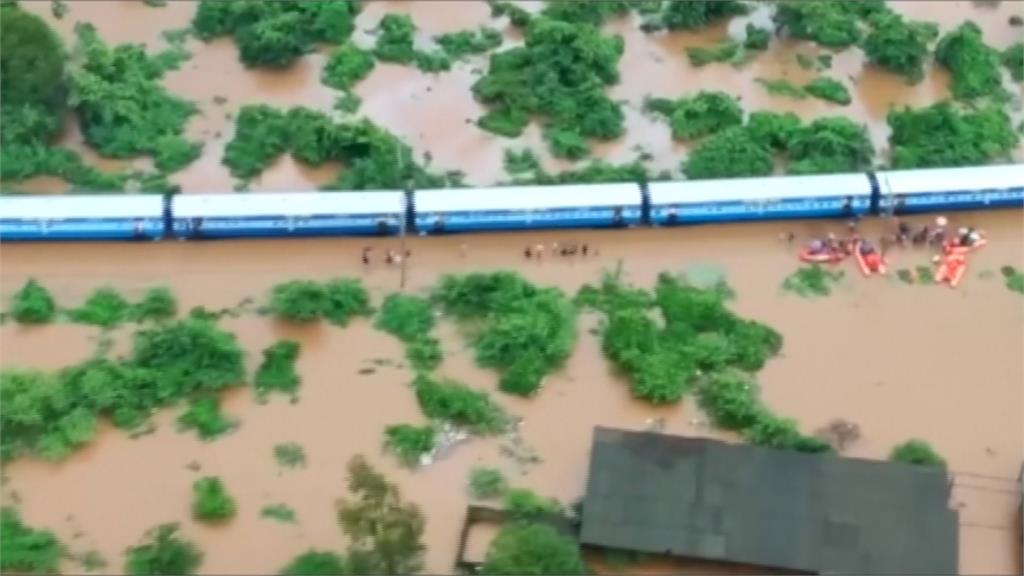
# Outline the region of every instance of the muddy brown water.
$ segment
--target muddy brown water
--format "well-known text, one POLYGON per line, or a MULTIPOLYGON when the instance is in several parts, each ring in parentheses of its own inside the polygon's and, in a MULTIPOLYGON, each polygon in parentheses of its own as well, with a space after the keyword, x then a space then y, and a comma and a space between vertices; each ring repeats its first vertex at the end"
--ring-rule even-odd
MULTIPOLYGON (((523 418, 521 433, 525 445, 544 460, 525 468, 499 452, 506 439, 474 439, 426 468, 409 472, 381 453, 382 429, 389 424, 422 421, 405 368, 379 367, 374 374, 357 374, 373 359, 402 359, 398 342, 360 320, 344 330, 326 326, 297 329, 252 316, 223 320, 223 326, 239 335, 253 369, 263 347, 285 336, 300 341, 301 401, 293 406, 281 398, 261 407, 245 389, 226 394, 225 411, 243 422, 236 432, 208 444, 173 430, 176 408, 157 414, 158 432, 135 440, 105 428, 91 445, 59 465, 22 459, 6 466, 5 502, 16 493, 27 522, 55 530, 75 551, 99 550, 115 568, 121 566, 123 550, 158 522, 179 521, 204 550, 203 573, 269 573, 309 547, 343 550, 344 539, 335 521, 334 502, 344 494, 345 462, 361 452, 401 485, 404 495, 422 507, 427 519, 427 568, 432 572, 450 572, 465 511, 468 473, 476 465, 504 469, 513 483, 569 503, 583 494, 591 430, 596 424, 642 429, 660 420, 668 433, 716 435, 690 398, 673 407, 653 408, 631 399, 625 384, 613 375, 590 328, 599 320, 589 313, 580 320, 578 345, 563 371, 550 377, 537 397, 527 400, 494 394, 509 411, 523 418), (239 515, 225 527, 208 528, 191 521, 189 511, 191 481, 203 474, 220 475, 239 502, 239 515), (274 444, 298 441, 309 455, 307 469, 280 472, 271 457, 274 444), (300 521, 293 526, 259 518, 260 507, 280 501, 294 507, 300 521)), ((657 230, 555 232, 412 238, 407 289, 420 292, 444 273, 514 267, 534 281, 573 290, 621 261, 630 280, 649 286, 658 272, 705 264, 720 266, 737 292, 736 311, 777 327, 786 336, 783 352, 758 375, 767 404, 811 432, 840 417, 858 423, 863 436, 845 452, 853 457, 884 458, 893 445, 914 436, 929 440, 948 460, 957 480, 952 501, 961 511, 961 570, 966 573, 1018 572, 1015 522, 1018 500, 1013 483, 1024 454, 1022 407, 1024 301, 989 273, 1006 264, 1024 266, 1021 211, 955 215, 954 224, 974 222, 988 231, 991 243, 971 259, 969 276, 957 291, 935 286, 908 286, 891 279, 863 279, 849 262, 846 277, 830 298, 806 300, 780 291, 781 280, 796 268, 794 249, 776 239, 781 230, 820 235, 832 225, 824 222, 754 224, 657 230), (520 250, 529 242, 587 241, 599 254, 585 259, 524 262, 520 250)), ((260 302, 274 282, 301 277, 360 276, 378 300, 398 288, 400 273, 378 262, 365 271, 358 260, 362 246, 397 247, 397 240, 319 239, 192 243, 0 245, 0 294, 6 299, 30 275, 52 288, 61 303, 74 306, 98 285, 112 284, 132 296, 155 284, 171 285, 184 307, 229 307, 250 296, 260 302)), ((70 324, 26 329, 10 324, 0 327, 2 366, 56 368, 86 358, 95 345, 96 330, 70 324)), ((497 375, 474 365, 471 352, 452 325, 439 327, 446 357, 440 373, 494 392, 497 375)), ((892 254, 894 270, 928 263, 927 254, 910 249, 892 254)), ((704 571, 702 567, 659 560, 642 566, 645 573, 704 571)))
MULTIPOLYGON (((624 37, 626 50, 620 65, 621 81, 608 91, 612 98, 625 102, 626 134, 616 141, 594 144, 594 156, 617 162, 631 161, 642 151, 651 155, 651 168, 677 171, 687 147, 672 140, 667 125, 640 112, 645 96, 677 97, 703 89, 719 89, 738 96, 747 111, 762 109, 794 112, 806 120, 831 115, 848 116, 866 124, 882 159, 889 131, 884 118, 890 107, 927 105, 949 96, 949 74, 932 66, 923 82, 909 87, 901 78, 866 65, 861 51, 852 48, 835 55, 832 69, 818 72, 801 69, 795 55, 815 56, 821 51, 812 44, 780 40, 740 69, 720 63, 697 68, 690 65, 683 49, 692 46, 710 46, 731 35, 741 35, 747 21, 770 25, 766 6, 745 17, 697 32, 646 35, 639 31, 634 16, 610 22, 607 29, 624 37), (821 73, 848 84, 854 102, 845 108, 814 99, 794 100, 768 94, 756 79, 786 79, 801 84, 821 73)), ((489 185, 506 178, 501 164, 506 147, 529 147, 537 151, 548 170, 569 168, 570 164, 549 157, 537 123, 532 123, 519 140, 507 140, 479 130, 471 123, 486 110, 474 100, 470 88, 487 66, 486 56, 476 56, 456 64, 450 73, 424 74, 407 67, 382 63, 354 90, 364 100, 359 112, 403 138, 421 155, 429 153, 437 171, 463 170, 470 184, 489 185)), ((192 39, 186 44, 193 57, 162 80, 169 91, 196 102, 201 110, 188 125, 188 135, 205 143, 202 157, 171 178, 186 192, 231 191, 235 182, 221 160, 225 144, 232 138, 235 116, 243 105, 263 103, 281 107, 302 106, 330 112, 339 93, 318 82, 328 49, 307 55, 286 71, 249 70, 240 63, 231 38, 205 43, 192 39)), ((75 22, 92 22, 108 43, 143 42, 153 51, 166 47, 161 32, 188 27, 197 3, 179 0, 161 8, 149 8, 140 2, 98 1, 69 3, 70 11, 61 21, 53 20, 48 2, 25 2, 26 7, 52 22, 71 47, 75 22)), ((419 28, 418 45, 429 50, 435 34, 488 25, 504 27, 504 20, 492 20, 486 3, 444 0, 431 2, 381 1, 369 2, 358 18, 354 42, 369 48, 374 42, 372 30, 383 15, 392 11, 410 14, 419 28)), ((944 32, 971 18, 984 29, 986 41, 1000 50, 1024 38, 1024 29, 1008 26, 1008 17, 1022 11, 1018 2, 991 3, 945 1, 889 2, 907 16, 936 22, 944 32)), ((275 163, 249 185, 252 191, 292 191, 331 183, 339 168, 333 164, 313 169, 286 157, 275 163)), ((85 146, 71 119, 62 142, 82 152, 87 160, 107 169, 148 166, 147 161, 104 161, 85 146)), ((68 186, 52 178, 40 178, 15 185, 21 191, 48 193, 65 191, 68 186)), ((1013 86, 1014 102, 1010 107, 1016 123, 1021 119, 1020 84, 1013 86)), ((522 41, 515 31, 506 28, 506 47, 522 41)), ((540 2, 525 2, 530 10, 540 9, 540 2)), ((1014 154, 1017 161, 1024 160, 1023 146, 1014 154)))

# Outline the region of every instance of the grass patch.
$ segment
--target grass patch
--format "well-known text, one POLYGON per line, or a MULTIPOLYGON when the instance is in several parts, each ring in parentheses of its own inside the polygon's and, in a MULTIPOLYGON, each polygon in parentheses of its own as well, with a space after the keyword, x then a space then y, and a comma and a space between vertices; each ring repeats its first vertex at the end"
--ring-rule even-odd
POLYGON ((195 573, 202 560, 203 554, 195 544, 178 536, 178 524, 171 523, 158 526, 147 532, 139 544, 128 548, 125 553, 126 559, 124 570, 126 574, 141 576, 159 574, 191 575, 195 573))
POLYGON ((507 426, 508 418, 502 409, 490 399, 486 393, 474 390, 463 384, 450 380, 439 380, 420 373, 415 379, 413 385, 421 409, 427 417, 452 423, 469 429, 478 434, 493 434, 503 431, 507 426))
POLYGON ((527 397, 537 392, 545 376, 563 365, 571 352, 576 338, 576 310, 563 292, 555 288, 538 288, 514 272, 475 273, 462 276, 448 275, 443 277, 430 298, 446 313, 460 321, 474 348, 478 365, 497 370, 501 374, 499 386, 502 391, 527 397))
POLYGON ((902 462, 915 465, 926 466, 946 467, 946 461, 925 441, 916 439, 912 439, 894 447, 890 454, 889 459, 896 462, 902 462))
POLYGON ((413 468, 418 465, 422 456, 431 452, 435 446, 435 431, 432 425, 418 426, 406 424, 388 426, 385 430, 385 448, 397 457, 402 464, 413 468))
POLYGON ((283 523, 297 523, 297 516, 293 508, 282 503, 266 505, 261 509, 260 517, 277 521, 283 523))
POLYGON ((0 511, 0 563, 0 567, 5 573, 46 574, 57 574, 64 547, 51 531, 35 529, 22 523, 18 510, 12 507, 4 506, 0 511))
POLYGON ((177 420, 178 430, 183 431, 195 430, 200 439, 207 441, 215 439, 231 431, 237 426, 237 422, 225 416, 220 409, 220 399, 214 396, 200 396, 190 400, 186 411, 181 414, 177 420))
POLYGON ((498 498, 503 496, 508 489, 508 482, 500 470, 493 468, 478 467, 471 470, 469 482, 469 493, 472 498, 480 500, 485 500, 498 498))
POLYGON ((355 316, 367 316, 372 312, 367 291, 360 280, 340 278, 321 283, 309 280, 295 280, 275 285, 272 290, 269 306, 270 312, 279 318, 296 323, 310 323, 322 318, 335 325, 343 327, 355 316))
POLYGON ((193 484, 193 493, 192 514, 195 519, 202 522, 212 523, 223 522, 233 517, 237 510, 237 504, 224 487, 222 482, 219 478, 210 476, 198 479, 193 484))
POLYGON ((1000 268, 1000 272, 1004 279, 1006 287, 1010 290, 1017 293, 1024 294, 1024 272, 1012 266, 1004 266, 1000 268))
POLYGON ((844 277, 845 273, 841 270, 829 270, 817 265, 811 265, 799 269, 787 277, 782 284, 783 290, 794 293, 802 297, 819 297, 831 295, 832 287, 844 277))
POLYGON ((44 324, 53 321, 57 313, 57 309, 55 301, 49 290, 35 280, 30 278, 12 297, 10 312, 15 321, 21 324, 44 324))
POLYGON ((297 393, 302 377, 295 371, 295 363, 298 357, 300 349, 299 343, 291 340, 282 340, 266 348, 263 352, 263 359, 254 376, 253 385, 258 398, 262 403, 273 392, 280 392, 289 396, 293 401, 297 400, 297 393))
POLYGON ((375 321, 375 327, 396 337, 405 344, 406 358, 417 372, 428 372, 436 368, 443 359, 439 341, 429 333, 434 328, 434 318, 430 303, 426 298, 398 293, 387 295, 382 303, 375 321))
POLYGON ((292 442, 275 445, 273 449, 273 455, 276 462, 281 467, 290 469, 301 468, 305 468, 307 463, 306 455, 302 445, 292 442))

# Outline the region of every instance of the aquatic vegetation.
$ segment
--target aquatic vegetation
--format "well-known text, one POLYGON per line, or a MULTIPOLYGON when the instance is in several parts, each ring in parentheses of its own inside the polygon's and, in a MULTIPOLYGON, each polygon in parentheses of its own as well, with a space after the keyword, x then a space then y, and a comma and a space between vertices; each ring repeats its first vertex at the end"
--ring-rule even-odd
POLYGON ((610 19, 626 15, 629 11, 631 6, 628 0, 612 0, 590 3, 583 3, 572 0, 547 0, 540 16, 571 23, 583 23, 599 27, 610 19))
POLYGON ((312 549, 297 556, 286 566, 278 572, 283 576, 342 576, 348 573, 343 557, 336 553, 325 551, 318 551, 312 549))
POLYGON ((781 152, 788 149, 795 135, 801 126, 801 119, 791 112, 781 113, 770 111, 755 111, 750 114, 744 128, 748 135, 756 141, 773 150, 781 152))
POLYGON ((793 174, 822 174, 863 171, 871 166, 875 150, 865 127, 846 117, 836 117, 818 118, 795 131, 788 148, 790 162, 786 172, 793 174))
POLYGON ((393 335, 405 344, 407 358, 414 369, 420 372, 429 372, 438 366, 443 358, 439 341, 429 334, 435 323, 429 300, 417 296, 395 293, 387 296, 381 306, 375 322, 375 327, 393 335))
POLYGON ((372 312, 367 291, 360 281, 356 279, 340 278, 321 283, 309 280, 295 280, 278 284, 273 287, 268 309, 275 315, 289 321, 301 323, 313 322, 322 318, 335 325, 343 327, 356 316, 367 316, 372 312))
POLYGON ((234 176, 247 179, 259 175, 263 169, 289 148, 287 115, 267 105, 251 105, 242 107, 237 117, 235 135, 226 145, 222 163, 229 168, 234 176))
POLYGON ((413 64, 423 72, 435 72, 446 71, 451 68, 451 61, 445 52, 424 52, 414 48, 414 39, 416 28, 410 16, 406 14, 391 13, 384 16, 378 25, 378 36, 372 53, 381 61, 405 64, 413 64))
POLYGON ((696 67, 701 67, 713 62, 727 62, 737 67, 741 66, 749 61, 760 51, 767 49, 772 36, 772 31, 756 27, 753 23, 748 23, 745 29, 746 35, 742 42, 729 39, 723 41, 711 47, 688 47, 686 51, 690 64, 696 67))
POLYGON ((962 109, 947 101, 943 101, 927 107, 895 109, 890 111, 887 118, 891 131, 889 139, 891 165, 896 169, 982 165, 997 160, 1008 159, 1020 140, 1020 136, 1014 131, 1011 119, 1001 107, 994 105, 962 109))
POLYGON ((433 425, 417 426, 406 424, 399 424, 386 427, 384 448, 392 453, 406 466, 414 467, 419 464, 421 456, 431 453, 435 446, 435 431, 433 425))
POLYGON ((1001 54, 1001 62, 1006 69, 1010 72, 1012 79, 1016 82, 1024 82, 1024 42, 1016 42, 1004 50, 1001 54))
POLYGON ((1024 295, 1024 272, 1012 266, 1004 266, 999 270, 1004 279, 1006 287, 1010 290, 1024 295))
POLYGON ((751 130, 745 127, 732 126, 715 134, 703 141, 694 148, 683 163, 682 168, 688 179, 702 179, 748 177, 770 175, 774 170, 774 157, 772 151, 761 141, 752 136, 751 130))
POLYGON ((661 98, 648 98, 644 103, 644 110, 663 116, 669 121, 673 138, 685 141, 713 134, 730 127, 743 124, 743 111, 737 100, 724 92, 716 91, 702 91, 694 96, 673 100, 661 98))
POLYGON ((16 370, 0 370, 0 399, 4 408, 0 413, 0 423, 4 432, 0 439, 0 456, 5 461, 26 454, 37 454, 48 459, 61 459, 91 440, 97 428, 96 418, 92 411, 78 404, 58 377, 38 371, 16 370))
POLYGON ((237 504, 234 498, 228 493, 220 479, 216 477, 209 476, 198 479, 193 484, 193 493, 192 514, 195 519, 202 522, 221 522, 232 518, 237 510, 237 504))
POLYGON ((563 365, 572 350, 576 334, 575 321, 576 311, 564 293, 555 288, 538 288, 514 272, 474 273, 462 276, 444 275, 430 298, 446 313, 459 320, 473 344, 478 365, 498 370, 501 376, 499 386, 502 391, 527 397, 537 392, 545 376, 563 365))
POLYGON ((945 467, 947 462, 925 441, 917 439, 911 439, 894 447, 890 454, 889 458, 891 461, 902 462, 915 465, 945 467))
POLYGON ((215 396, 200 396, 191 399, 186 410, 177 419, 178 430, 182 431, 195 430, 200 439, 207 441, 212 440, 232 430, 237 426, 237 422, 227 417, 222 413, 219 399, 215 396))
POLYGON ((500 31, 489 27, 482 27, 478 30, 463 30, 439 35, 434 37, 434 41, 439 45, 447 56, 453 60, 458 60, 471 55, 481 54, 498 48, 503 43, 503 37, 500 31))
POLYGON ((1000 52, 984 43, 981 29, 973 22, 967 21, 945 35, 940 39, 935 49, 935 61, 949 70, 952 77, 951 89, 955 98, 966 100, 988 96, 995 96, 1003 93, 1000 66, 1000 52))
POLYGON ((451 380, 434 378, 420 373, 412 383, 421 409, 428 418, 444 421, 469 429, 478 434, 491 434, 503 431, 508 423, 508 418, 500 406, 493 402, 487 393, 475 390, 461 383, 451 380))
POLYGON ((548 515, 560 515, 563 511, 561 504, 556 499, 543 497, 528 489, 518 488, 510 488, 505 491, 503 498, 503 509, 517 519, 523 520, 548 515))
POLYGON ((353 497, 341 499, 338 508, 338 521, 349 542, 346 556, 350 572, 354 574, 414 574, 422 570, 424 547, 422 540, 425 522, 423 515, 415 504, 403 502, 398 488, 370 466, 362 456, 356 456, 349 463, 348 488, 353 497))
POLYGON ((477 122, 481 128, 508 137, 518 137, 534 115, 543 118, 545 137, 554 155, 576 159, 586 154, 586 139, 612 140, 624 132, 622 107, 606 95, 603 88, 618 82, 618 62, 624 50, 622 37, 605 37, 595 26, 565 22, 541 17, 532 19, 525 33, 525 45, 491 54, 487 73, 473 84, 472 91, 477 99, 490 107, 490 111, 477 122))
POLYGON ((281 467, 290 469, 299 468, 305 468, 307 462, 305 452, 302 446, 293 442, 288 442, 275 445, 273 449, 273 455, 276 463, 281 467))
POLYGON ((810 266, 801 267, 783 281, 782 288, 803 297, 827 296, 831 294, 832 286, 841 280, 845 275, 842 270, 829 270, 815 264, 810 266))
POLYGON ((42 324, 51 322, 56 317, 57 311, 56 304, 50 291, 31 277, 12 297, 9 313, 16 322, 24 324, 42 324))
POLYGON ((818 0, 784 0, 777 5, 773 18, 776 26, 785 30, 793 38, 812 41, 822 46, 841 50, 859 42, 861 38, 860 19, 873 16, 880 16, 889 10, 885 5, 884 0, 861 0, 850 2, 833 2, 818 0))
POLYGON ((129 158, 141 155, 152 155, 157 168, 163 172, 176 172, 200 156, 202 143, 186 141, 183 136, 186 123, 197 110, 194 104, 172 95, 159 83, 167 68, 167 61, 147 55, 142 45, 123 44, 111 49, 99 37, 93 26, 79 23, 75 28, 78 42, 77 50, 83 55, 83 60, 71 73, 71 101, 75 106, 85 141, 106 157, 129 158))
POLYGON ((934 283, 934 273, 932 268, 927 266, 917 266, 914 270, 906 269, 901 269, 896 271, 896 278, 900 281, 907 284, 914 284, 929 285, 934 283))
POLYGON ((879 67, 904 76, 910 83, 915 83, 924 78, 924 67, 929 54, 929 44, 938 37, 938 29, 935 24, 928 22, 908 21, 896 13, 890 13, 874 22, 871 30, 864 39, 863 48, 868 61, 879 67))
POLYGON ((325 85, 342 90, 348 90, 367 76, 375 68, 375 62, 372 54, 351 43, 347 43, 333 50, 322 71, 321 80, 325 85))
POLYGON ((259 516, 284 523, 296 523, 296 512, 289 506, 282 503, 265 505, 262 509, 259 516))
POLYGON ((195 544, 178 535, 179 526, 175 522, 157 526, 146 533, 140 543, 127 549, 125 553, 126 557, 124 573, 135 576, 142 576, 166 574, 187 575, 194 574, 202 560, 203 554, 195 544))
POLYGON ((763 87, 771 95, 791 98, 801 100, 807 97, 806 91, 802 88, 785 79, 772 79, 756 78, 755 81, 763 87))
POLYGON ((87 573, 97 572, 106 568, 108 564, 107 562, 100 553, 94 550, 90 550, 74 556, 76 562, 81 566, 83 570, 87 573))
POLYGON ((5 505, 0 511, 0 532, 3 536, 0 540, 0 569, 7 573, 40 574, 57 574, 64 547, 51 531, 33 528, 24 524, 17 509, 5 505))
POLYGON ((485 574, 506 575, 537 574, 563 575, 578 574, 587 574, 588 570, 582 559, 579 544, 567 536, 561 534, 554 528, 546 524, 538 523, 512 523, 505 525, 490 544, 481 572, 485 574))
POLYGON ((177 312, 177 301, 168 287, 155 287, 148 290, 141 300, 134 305, 131 311, 131 318, 138 323, 151 320, 166 320, 174 317, 177 312))
POLYGON ((492 499, 502 497, 508 489, 508 482, 500 470, 494 468, 476 467, 471 470, 470 474, 469 489, 469 493, 472 498, 480 500, 492 499))
POLYGON ((68 311, 69 318, 74 322, 99 326, 105 328, 109 328, 119 325, 130 317, 132 305, 117 291, 109 287, 102 287, 93 292, 80 307, 68 311))
POLYGON ((238 47, 240 59, 246 66, 255 67, 286 68, 303 55, 314 50, 318 43, 340 44, 348 40, 355 28, 355 20, 361 8, 361 3, 355 0, 340 0, 328 2, 301 0, 286 0, 271 2, 251 2, 244 0, 201 0, 192 23, 198 37, 207 40, 232 34, 238 47))
POLYGON ((137 331, 133 339, 133 350, 130 360, 131 365, 152 371, 158 376, 160 389, 169 397, 180 397, 187 394, 201 392, 216 392, 244 381, 243 351, 234 334, 220 330, 214 323, 191 319, 187 319, 137 331))
POLYGON ((747 12, 746 6, 741 2, 734 0, 670 0, 658 4, 656 11, 653 7, 645 10, 648 14, 641 28, 646 32, 652 32, 664 29, 673 30, 696 30, 747 12))
POLYGON ((852 99, 848 90, 845 85, 840 82, 830 78, 825 77, 821 77, 813 80, 802 88, 806 93, 817 98, 845 106, 851 103, 852 99))
POLYGON ((264 401, 269 394, 276 391, 289 395, 293 400, 297 398, 298 389, 301 382, 301 376, 295 371, 295 363, 298 357, 300 349, 299 343, 291 340, 282 340, 271 345, 263 350, 263 359, 256 372, 253 381, 253 387, 260 400, 264 401))

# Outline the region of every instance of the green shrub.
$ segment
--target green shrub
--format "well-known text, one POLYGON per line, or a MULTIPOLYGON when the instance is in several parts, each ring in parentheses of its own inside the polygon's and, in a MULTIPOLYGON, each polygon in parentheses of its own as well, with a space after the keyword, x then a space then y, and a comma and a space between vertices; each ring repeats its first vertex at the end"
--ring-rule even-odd
POLYGON ((541 575, 554 575, 587 574, 588 570, 582 559, 578 543, 545 524, 514 523, 505 525, 490 544, 482 570, 483 574, 508 575, 534 574, 541 575))
POLYGON ((449 380, 438 380, 420 373, 415 379, 413 385, 421 409, 428 418, 446 421, 461 426, 467 427, 479 434, 497 433, 505 429, 508 419, 504 412, 486 393, 474 390, 463 384, 449 380))
POLYGON ((528 489, 510 488, 505 491, 503 500, 504 509, 515 518, 522 519, 528 519, 548 515, 559 515, 563 511, 560 503, 556 499, 542 497, 528 489))
POLYGON ((389 425, 385 430, 385 448, 391 452, 404 464, 411 467, 418 465, 422 455, 430 453, 435 448, 435 429, 430 425, 417 427, 409 424, 389 425))
POLYGON ((211 396, 201 396, 190 400, 186 411, 181 414, 177 420, 178 429, 182 431, 195 430, 201 440, 212 440, 234 429, 238 423, 223 415, 218 397, 211 396))
POLYGON ((30 278, 12 297, 10 312, 11 316, 19 323, 26 324, 42 324, 51 322, 57 314, 56 304, 49 290, 40 284, 34 279, 30 278))
POLYGON ((758 399, 759 395, 756 382, 749 377, 738 372, 713 373, 698 391, 698 398, 702 409, 708 414, 715 425, 728 430, 743 430, 755 424, 762 415, 762 408, 758 399))
POLYGON ((311 549, 295 558, 279 572, 282 576, 341 576, 347 574, 344 558, 334 552, 319 551, 311 549))
POLYGON ((936 46, 935 55, 936 62, 949 70, 952 77, 951 89, 955 98, 967 100, 987 96, 994 96, 1003 93, 1000 67, 1000 55, 998 51, 984 43, 981 28, 971 21, 966 21, 954 30, 949 32, 941 38, 936 46))
POLYGON ((764 176, 774 172, 774 158, 770 149, 751 136, 751 131, 739 126, 733 126, 715 134, 702 142, 691 152, 683 164, 683 171, 689 179, 707 179, 764 176))
POLYGON ((358 316, 368 316, 373 312, 369 302, 369 295, 360 280, 340 278, 327 281, 324 286, 327 301, 323 314, 325 319, 335 325, 345 327, 352 318, 358 316))
POLYGON ((493 50, 502 44, 503 37, 500 31, 487 27, 483 27, 478 30, 463 30, 455 32, 442 34, 434 37, 435 42, 440 46, 447 56, 454 60, 462 59, 470 55, 479 54, 493 50))
POLYGON ((0 568, 6 573, 39 574, 57 574, 63 553, 63 546, 50 530, 35 529, 22 523, 19 513, 15 508, 4 506, 0 511, 0 548, 0 568))
POLYGON ((287 468, 296 468, 300 467, 304 468, 306 465, 306 455, 302 445, 292 442, 275 445, 273 451, 274 458, 278 465, 287 468))
POLYGON ((711 92, 702 91, 692 97, 685 97, 674 101, 666 99, 648 99, 645 103, 645 110, 664 115, 669 121, 673 137, 678 140, 690 140, 712 134, 743 123, 743 111, 736 99, 726 93, 718 91, 711 92))
POLYGON ((732 61, 743 53, 742 46, 740 43, 731 40, 727 40, 711 47, 689 47, 685 49, 688 58, 691 65, 695 67, 702 67, 708 64, 716 62, 727 62, 732 61))
POLYGON ((825 296, 831 294, 832 286, 844 277, 844 272, 840 270, 830 271, 816 264, 811 266, 801 267, 784 280, 782 286, 784 290, 792 292, 804 297, 825 296))
POLYGON ((69 391, 58 378, 38 371, 4 370, 0 372, 0 402, 3 406, 0 416, 0 426, 4 430, 0 440, 0 458, 7 460, 26 454, 37 454, 45 458, 56 460, 63 458, 92 439, 97 426, 95 417, 91 411, 79 405, 69 391))
POLYGON ((297 391, 302 379, 295 369, 295 363, 298 357, 300 348, 299 343, 291 340, 284 340, 267 347, 263 352, 263 359, 255 374, 253 385, 258 396, 263 399, 273 391, 278 391, 286 394, 293 398, 297 398, 297 391))
POLYGON ((808 94, 817 98, 845 106, 850 104, 852 99, 847 88, 842 83, 830 78, 822 77, 813 80, 803 87, 808 94))
POLYGON ((265 167, 288 149, 288 125, 285 114, 265 105, 251 105, 242 107, 237 117, 235 135, 225 148, 223 162, 230 170, 233 176, 247 179, 259 175, 265 167))
POLYGON ((322 72, 321 79, 325 85, 342 90, 348 90, 367 76, 374 68, 375 64, 372 54, 350 43, 346 43, 332 52, 322 72))
POLYGON ((747 10, 743 3, 735 0, 688 0, 686 1, 672 1, 659 3, 657 10, 653 9, 646 10, 649 14, 643 25, 644 30, 650 32, 663 29, 676 30, 694 30, 708 26, 736 15, 744 14, 747 10))
POLYGON ((261 517, 275 520, 276 521, 284 523, 296 523, 296 515, 294 509, 285 504, 272 504, 264 506, 261 510, 261 517))
POLYGON ((773 35, 772 30, 758 27, 751 23, 747 23, 745 30, 745 38, 743 46, 748 50, 763 50, 767 49, 773 35))
POLYGON ((462 321, 473 343, 478 365, 495 369, 501 374, 500 389, 515 395, 530 396, 538 390, 545 375, 561 367, 571 352, 575 341, 575 321, 576 311, 564 293, 554 288, 537 288, 513 272, 494 272, 442 277, 431 298, 447 313, 462 321))
POLYGON ((408 64, 415 60, 416 52, 413 45, 416 28, 410 16, 406 14, 391 13, 384 16, 378 24, 378 34, 373 53, 380 61, 408 64))
POLYGON ((776 151, 786 151, 789 147, 794 136, 802 125, 799 117, 792 113, 779 113, 771 111, 755 111, 749 115, 745 129, 748 135, 757 142, 764 146, 776 151))
POLYGON ((938 29, 935 24, 928 22, 907 21, 897 14, 893 13, 877 20, 864 41, 863 48, 868 61, 882 68, 904 76, 913 84, 924 78, 924 68, 929 52, 928 45, 938 37, 938 29))
POLYGON ((813 41, 825 47, 842 49, 856 44, 861 38, 861 32, 858 23, 858 10, 864 9, 853 5, 881 5, 884 10, 884 2, 861 2, 841 3, 816 0, 784 0, 778 4, 773 17, 777 27, 782 27, 794 38, 813 41))
POLYGON ((164 574, 187 575, 194 574, 202 559, 202 553, 195 544, 178 536, 178 525, 173 523, 160 525, 148 531, 140 543, 127 549, 126 554, 125 573, 135 576, 159 575, 164 574))
POLYGON ((900 169, 983 165, 994 160, 1008 159, 1019 142, 1020 136, 1014 131, 1010 117, 1000 106, 990 105, 963 111, 946 100, 930 106, 916 109, 907 108, 889 111, 887 120, 891 130, 889 141, 892 167, 900 169))
POLYGON ((269 307, 272 313, 284 319, 295 322, 306 323, 314 321, 321 317, 338 326, 345 326, 354 316, 367 315, 371 312, 368 294, 360 281, 353 279, 334 279, 322 284, 308 280, 296 280, 275 285, 272 290, 269 307))
POLYGON ((387 296, 382 303, 375 322, 375 328, 385 331, 403 341, 410 341, 430 332, 434 326, 434 319, 429 300, 417 296, 398 293, 394 293, 387 296))
POLYGON ((287 68, 298 58, 314 49, 317 43, 338 44, 348 40, 355 28, 355 19, 360 10, 360 2, 349 0, 325 2, 310 2, 291 0, 268 2, 249 2, 245 0, 201 0, 192 23, 198 37, 207 40, 226 35, 233 35, 239 50, 240 59, 247 66, 256 67, 287 68))
POLYGON ((68 311, 68 315, 73 322, 99 326, 105 328, 112 328, 129 319, 132 311, 130 303, 115 289, 108 287, 104 287, 96 290, 88 297, 82 306, 68 311))
POLYGON ((65 76, 65 54, 58 35, 43 19, 14 5, 5 4, 0 19, 0 90, 3 94, 3 107, 28 105, 39 108, 50 117, 55 118, 64 104, 66 95, 65 76))
POLYGON ((609 19, 627 14, 630 8, 629 2, 622 0, 612 0, 601 2, 583 3, 572 0, 548 0, 541 12, 542 16, 553 19, 573 23, 584 23, 600 27, 609 19))
POLYGON ((760 78, 756 78, 755 81, 764 87, 767 92, 772 95, 800 100, 805 99, 807 95, 806 91, 802 88, 785 79, 776 79, 776 80, 760 78))
POLYGON ((498 18, 504 16, 508 16, 511 24, 518 28, 526 28, 533 19, 533 15, 528 11, 510 1, 496 0, 486 0, 491 8, 491 14, 492 18, 498 18))
POLYGON ((795 132, 789 146, 789 156, 790 162, 787 172, 794 174, 822 174, 863 171, 871 166, 874 154, 874 148, 865 127, 845 117, 827 117, 817 119, 807 125, 801 127, 795 132))
POLYGON ((501 471, 494 468, 486 468, 478 467, 472 469, 470 474, 469 491, 471 497, 481 500, 491 499, 502 497, 508 488, 508 483, 501 471))
POLYGON ((944 459, 934 451, 930 444, 922 440, 912 439, 894 447, 890 455, 889 460, 897 462, 902 462, 915 465, 928 466, 945 467, 946 463, 944 459))
POLYGON ((192 513, 194 518, 202 522, 220 522, 230 519, 236 514, 237 504, 224 487, 220 479, 216 477, 205 477, 194 481, 193 486, 193 494, 192 513))
POLYGON ((621 37, 606 37, 594 26, 539 17, 532 19, 525 33, 525 45, 491 54, 487 74, 474 83, 472 90, 476 98, 491 109, 478 123, 481 128, 505 136, 514 137, 519 135, 534 115, 540 117, 545 125, 545 138, 556 152, 566 157, 580 158, 587 139, 613 140, 624 132, 622 107, 605 95, 604 88, 619 81, 617 66, 625 48, 621 37))
POLYGON ((195 392, 216 392, 244 381, 243 351, 234 334, 220 330, 212 323, 194 319, 188 319, 138 331, 134 336, 131 363, 137 367, 151 370, 158 375, 162 392, 169 398, 176 398, 195 392))
POLYGON ((1000 270, 1005 282, 1006 287, 1010 290, 1024 295, 1024 272, 1012 266, 1003 266, 1000 270))
POLYGON ((149 320, 166 320, 174 317, 177 312, 177 303, 175 297, 168 287, 156 287, 147 291, 143 298, 133 306, 130 316, 134 321, 141 322, 149 320))
POLYGON ((1011 74, 1012 79, 1016 82, 1024 82, 1024 42, 1016 42, 1004 50, 1001 54, 1001 61, 1004 67, 1008 69, 1011 74))

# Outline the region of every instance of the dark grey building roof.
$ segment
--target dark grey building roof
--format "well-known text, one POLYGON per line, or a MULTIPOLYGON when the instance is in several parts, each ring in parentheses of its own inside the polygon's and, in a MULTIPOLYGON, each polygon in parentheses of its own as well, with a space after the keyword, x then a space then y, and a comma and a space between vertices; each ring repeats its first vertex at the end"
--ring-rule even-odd
POLYGON ((581 538, 583 544, 690 558, 740 563, 792 571, 828 574, 955 574, 958 569, 958 516, 948 506, 949 488, 944 470, 895 463, 790 452, 695 438, 603 428, 596 428, 594 436, 587 490, 583 507, 581 538))

